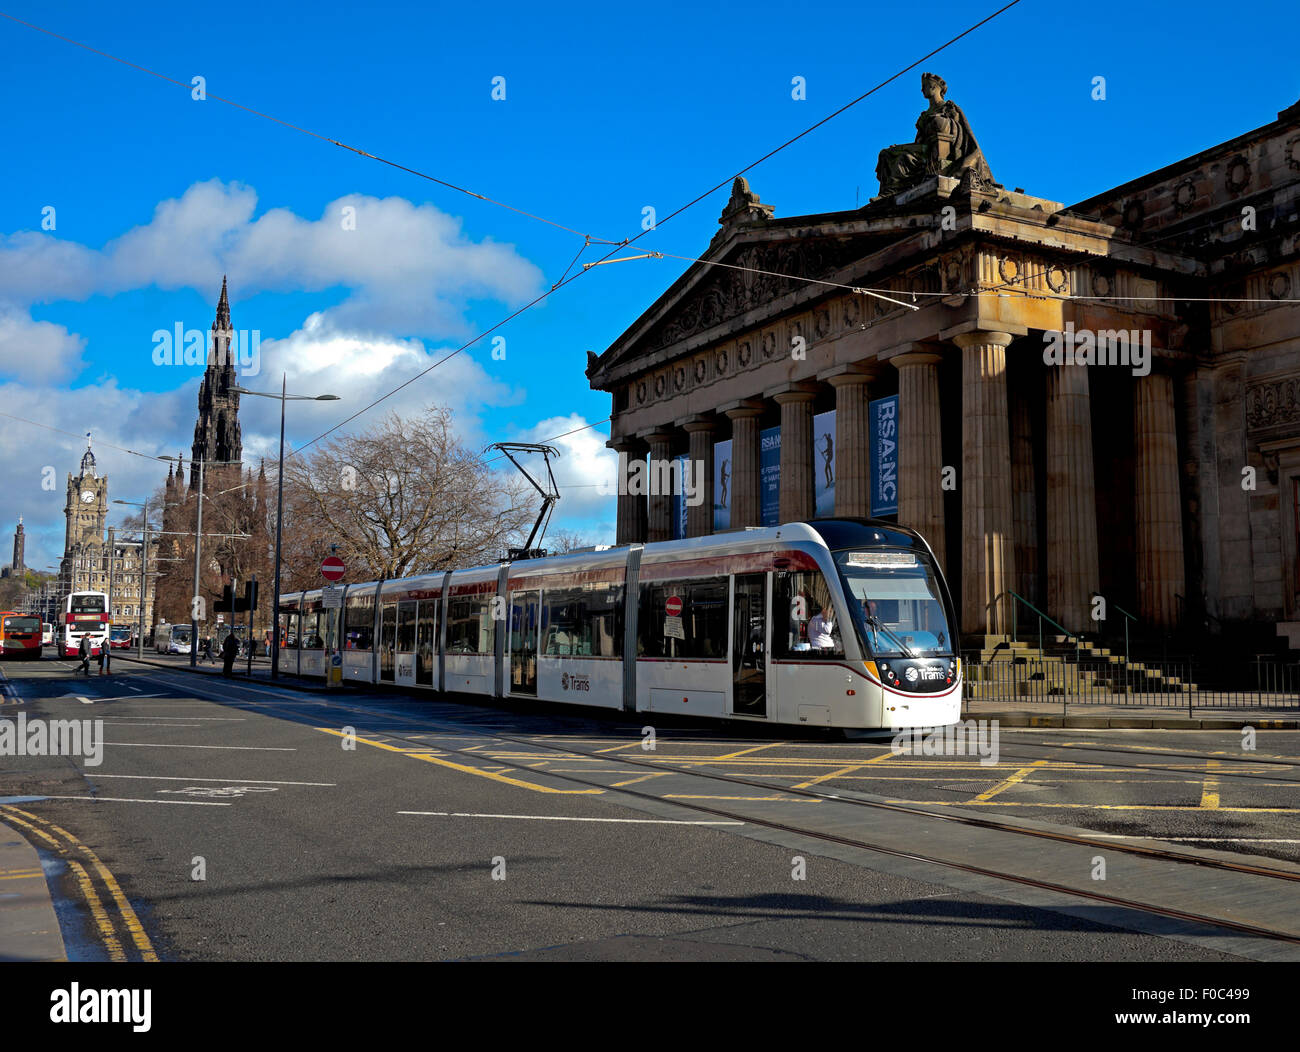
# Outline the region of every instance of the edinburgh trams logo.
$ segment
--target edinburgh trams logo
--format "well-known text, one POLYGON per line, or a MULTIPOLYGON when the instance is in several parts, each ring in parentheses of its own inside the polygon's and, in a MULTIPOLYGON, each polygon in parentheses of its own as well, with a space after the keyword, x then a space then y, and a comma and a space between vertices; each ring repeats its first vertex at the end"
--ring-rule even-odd
POLYGON ((562 689, 566 691, 590 692, 590 681, 588 676, 576 674, 563 673, 561 677, 561 683, 562 689))

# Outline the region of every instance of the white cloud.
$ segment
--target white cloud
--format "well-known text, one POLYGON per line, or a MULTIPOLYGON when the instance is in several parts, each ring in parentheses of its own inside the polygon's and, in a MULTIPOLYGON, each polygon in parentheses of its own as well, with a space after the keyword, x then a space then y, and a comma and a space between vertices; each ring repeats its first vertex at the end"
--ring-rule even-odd
MULTIPOLYGON (((603 425, 589 428, 587 419, 576 413, 544 419, 511 440, 553 445, 561 451, 561 457, 552 464, 561 499, 555 510, 551 529, 571 530, 596 543, 613 543, 615 531, 616 497, 600 493, 613 487, 617 471, 617 454, 604 445, 608 437, 603 425)), ((531 469, 543 470, 540 456, 524 462, 531 469)))
POLYGON ((0 304, 0 376, 11 376, 21 380, 62 379, 76 373, 82 367, 81 356, 86 342, 83 338, 54 323, 33 320, 26 313, 0 304))
POLYGON ((531 298, 542 287, 542 272, 512 247, 486 239, 475 242, 464 234, 460 220, 428 204, 417 205, 400 197, 378 198, 352 193, 327 204, 317 219, 306 219, 279 207, 254 218, 258 196, 249 186, 212 180, 190 186, 181 197, 159 203, 150 222, 127 231, 98 250, 58 238, 56 233, 21 232, 0 237, 0 298, 23 305, 74 300, 154 286, 165 290, 193 288, 209 297, 224 273, 230 276, 232 299, 245 298, 259 291, 319 291, 341 287, 352 290, 347 300, 326 312, 337 326, 360 332, 447 336, 467 333, 464 309, 470 299, 495 299, 515 307, 531 298))

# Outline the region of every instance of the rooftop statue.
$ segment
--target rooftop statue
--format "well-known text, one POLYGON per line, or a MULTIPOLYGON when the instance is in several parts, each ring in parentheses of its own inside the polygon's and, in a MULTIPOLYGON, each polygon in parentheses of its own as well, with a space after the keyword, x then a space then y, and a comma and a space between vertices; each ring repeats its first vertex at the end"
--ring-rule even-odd
POLYGON ((945 99, 946 83, 938 74, 926 72, 921 75, 922 93, 931 103, 916 121, 917 138, 915 142, 892 146, 880 151, 877 168, 881 196, 888 196, 910 188, 934 174, 961 179, 970 171, 969 182, 976 188, 993 188, 1001 185, 994 182, 989 167, 962 111, 956 104, 945 99))

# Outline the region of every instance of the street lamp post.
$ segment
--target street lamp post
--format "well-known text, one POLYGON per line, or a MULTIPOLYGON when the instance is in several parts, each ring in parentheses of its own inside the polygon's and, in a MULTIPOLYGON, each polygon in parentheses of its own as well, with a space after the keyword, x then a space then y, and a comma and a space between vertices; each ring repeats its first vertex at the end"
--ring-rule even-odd
MULTIPOLYGON (((271 613, 272 628, 271 678, 278 678, 280 639, 279 608, 280 599, 283 498, 283 482, 285 415, 285 404, 287 400, 316 400, 321 401, 338 400, 338 396, 328 394, 315 396, 288 396, 286 392, 287 375, 282 373, 282 390, 280 395, 249 390, 237 385, 233 390, 241 394, 274 398, 278 398, 281 403, 280 438, 278 472, 277 515, 274 563, 273 598, 271 613)), ((250 649, 252 644, 250 629, 250 649)))
POLYGON ((141 507, 143 511, 142 518, 142 542, 139 600, 138 608, 139 612, 140 630, 137 642, 137 655, 139 660, 143 660, 145 624, 146 573, 149 536, 148 509, 148 498, 143 503, 115 500, 115 504, 141 507))

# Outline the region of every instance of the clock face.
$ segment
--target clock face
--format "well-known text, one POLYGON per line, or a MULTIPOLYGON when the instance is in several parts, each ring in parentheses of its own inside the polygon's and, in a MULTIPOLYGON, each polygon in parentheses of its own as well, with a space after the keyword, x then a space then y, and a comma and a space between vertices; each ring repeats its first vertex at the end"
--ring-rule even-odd
POLYGON ((81 502, 89 504, 95 501, 96 495, 94 491, 90 490, 83 490, 80 495, 81 502))

